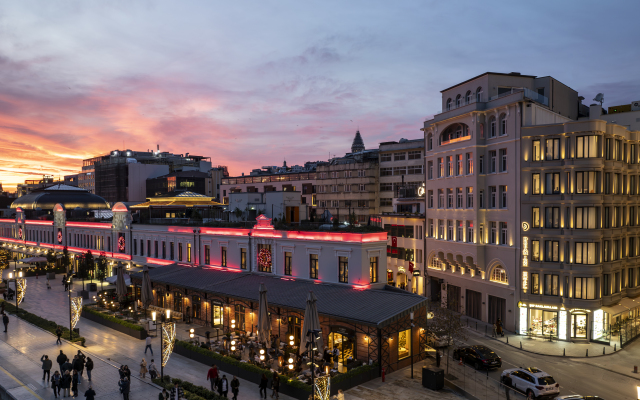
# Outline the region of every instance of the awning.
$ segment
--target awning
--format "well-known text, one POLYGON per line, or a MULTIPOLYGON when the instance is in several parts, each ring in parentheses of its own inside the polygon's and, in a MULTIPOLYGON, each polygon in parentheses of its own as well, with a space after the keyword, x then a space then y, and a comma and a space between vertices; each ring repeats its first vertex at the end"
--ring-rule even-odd
POLYGON ((29 257, 31 258, 26 258, 19 260, 17 260, 21 263, 26 263, 43 262, 47 262, 47 258, 45 257, 29 257))
POLYGON ((615 316, 624 312, 627 312, 637 307, 640 307, 640 299, 624 298, 617 303, 611 306, 602 306, 603 311, 608 312, 611 316, 615 316))
MULTIPOLYGON (((117 275, 114 275, 106 278, 105 277, 105 282, 107 282, 114 285, 117 279, 117 275)), ((128 274, 124 274, 125 285, 128 286, 132 285, 131 284, 130 275, 128 274)))

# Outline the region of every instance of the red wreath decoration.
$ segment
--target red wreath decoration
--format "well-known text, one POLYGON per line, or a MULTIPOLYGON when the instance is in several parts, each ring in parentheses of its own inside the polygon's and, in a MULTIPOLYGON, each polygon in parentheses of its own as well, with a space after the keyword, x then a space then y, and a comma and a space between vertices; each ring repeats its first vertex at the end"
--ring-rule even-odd
POLYGON ((62 234, 61 230, 60 232, 59 230, 57 234, 57 239, 59 243, 62 243, 62 238, 63 240, 62 234))
POLYGON ((125 250, 125 240, 124 236, 120 236, 118 240, 118 247, 119 251, 124 252, 125 250))
POLYGON ((259 251, 258 258, 258 263, 262 270, 263 269, 270 269, 272 261, 271 254, 269 250, 265 248, 264 248, 259 251))
POLYGON ((18 231, 19 239, 22 239, 23 231, 21 227, 20 227, 18 231))

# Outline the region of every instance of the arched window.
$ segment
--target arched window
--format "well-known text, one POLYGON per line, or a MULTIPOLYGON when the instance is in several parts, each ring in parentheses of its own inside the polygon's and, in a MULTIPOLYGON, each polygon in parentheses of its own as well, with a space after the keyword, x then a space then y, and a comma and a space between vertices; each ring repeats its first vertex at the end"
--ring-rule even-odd
POLYGON ((496 133, 497 127, 496 118, 493 116, 491 116, 489 122, 489 138, 495 138, 497 133, 497 131, 496 133))
POLYGON ((470 90, 468 91, 467 92, 465 96, 465 102, 467 105, 471 103, 471 98, 472 94, 470 90))
POLYGON ((500 115, 500 136, 503 136, 507 134, 507 119, 505 114, 501 114, 503 115, 500 115))
POLYGON ((451 106, 452 102, 451 98, 449 98, 446 103, 446 109, 447 111, 451 110, 451 106))
POLYGON ((440 145, 449 143, 451 140, 469 136, 469 127, 465 124, 460 123, 456 123, 449 126, 444 130, 440 136, 439 143, 440 145))
POLYGON ((478 87, 476 91, 476 102, 481 102, 482 98, 482 87, 478 87))
POLYGON ((461 105, 461 95, 457 95, 456 98, 456 108, 460 107, 461 105))
POLYGON ((506 284, 508 284, 508 280, 507 275, 505 270, 502 266, 498 266, 493 269, 490 279, 492 282, 496 282, 506 284))
POLYGON ((430 132, 427 137, 427 150, 430 151, 433 149, 433 136, 430 132))

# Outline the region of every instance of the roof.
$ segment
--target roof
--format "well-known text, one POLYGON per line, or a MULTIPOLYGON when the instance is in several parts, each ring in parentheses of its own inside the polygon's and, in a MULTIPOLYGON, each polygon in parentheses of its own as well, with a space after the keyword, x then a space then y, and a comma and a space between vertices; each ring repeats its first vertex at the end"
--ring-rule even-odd
POLYGON ((456 84, 440 91, 442 93, 446 91, 467 83, 485 75, 491 74, 492 75, 499 75, 506 76, 521 77, 536 78, 536 76, 532 75, 526 75, 511 73, 486 72, 479 75, 462 82, 456 84))
POLYGON ((48 191, 86 191, 85 189, 77 187, 78 186, 73 186, 62 184, 57 184, 48 187, 43 190, 48 191))
POLYGON ((147 180, 152 180, 156 179, 158 180, 165 179, 169 177, 181 177, 202 178, 206 178, 209 176, 207 173, 199 171, 176 171, 171 173, 154 178, 150 178, 147 180))
POLYGON ((173 191, 168 193, 156 196, 148 199, 149 201, 137 204, 131 206, 131 208, 147 208, 151 206, 182 206, 186 207, 197 206, 223 206, 223 204, 215 201, 215 197, 206 196, 201 194, 188 191, 173 191))
POLYGON ((46 188, 35 190, 30 193, 15 199, 11 205, 13 209, 20 207, 26 210, 33 210, 39 208, 43 210, 52 210, 58 203, 63 205, 66 210, 72 210, 76 208, 89 209, 110 209, 109 203, 103 198, 97 195, 91 193, 81 188, 60 184, 46 188))
MULTIPOLYGON (((234 270, 189 267, 174 264, 150 269, 149 276, 153 282, 216 294, 255 302, 259 301, 259 286, 263 282, 268 290, 267 294, 269 305, 304 311, 309 290, 313 291, 318 299, 317 306, 320 315, 380 327, 385 326, 415 310, 426 306, 428 300, 421 296, 399 290, 383 289, 367 289, 361 290, 345 285, 329 283, 317 283, 307 280, 234 270)), ((137 273, 132 276, 141 280, 143 273, 137 273)))

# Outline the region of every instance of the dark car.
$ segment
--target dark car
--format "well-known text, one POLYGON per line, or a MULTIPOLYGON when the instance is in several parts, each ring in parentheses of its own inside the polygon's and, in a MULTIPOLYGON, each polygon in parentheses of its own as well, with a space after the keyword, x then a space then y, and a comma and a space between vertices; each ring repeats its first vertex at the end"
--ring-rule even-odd
POLYGON ((454 359, 458 360, 462 359, 463 362, 473 365, 477 369, 501 368, 502 364, 501 358, 492 350, 485 346, 481 345, 473 345, 471 346, 464 346, 454 350, 453 355, 454 359))

